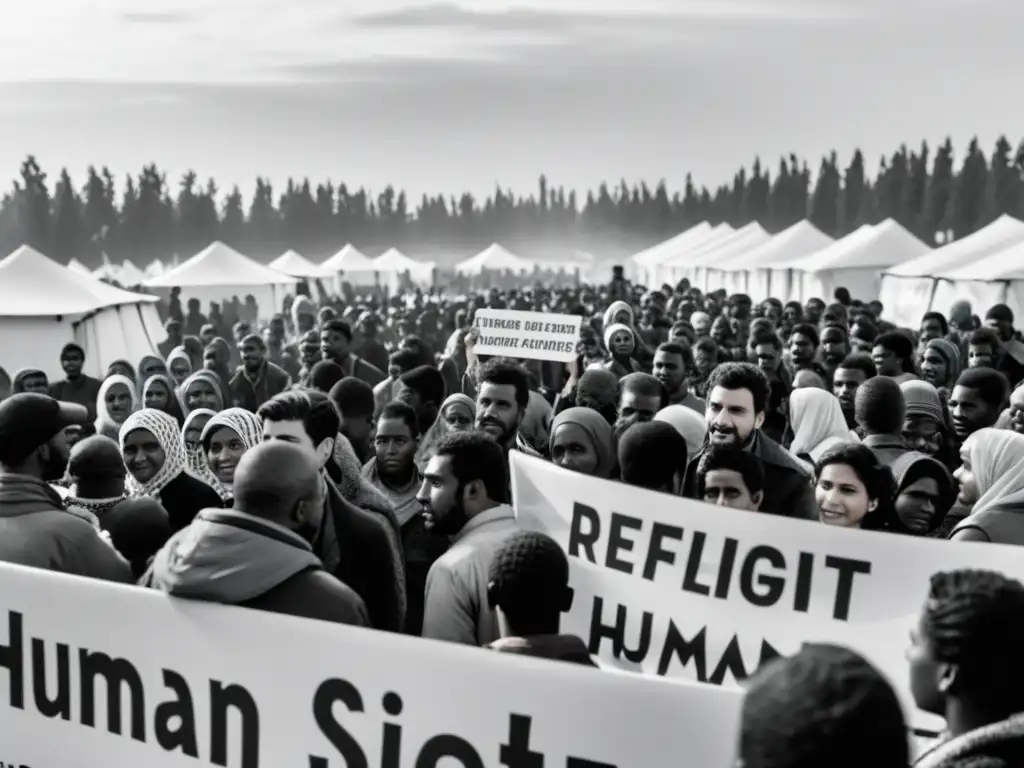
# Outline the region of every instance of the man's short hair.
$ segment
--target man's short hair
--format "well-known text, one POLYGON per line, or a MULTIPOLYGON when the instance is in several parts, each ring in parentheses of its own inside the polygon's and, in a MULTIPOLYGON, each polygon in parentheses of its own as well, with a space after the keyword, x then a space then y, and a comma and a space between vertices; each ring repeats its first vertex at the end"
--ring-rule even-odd
POLYGON ((450 433, 438 442, 434 455, 451 457, 453 474, 462 486, 477 479, 482 482, 490 500, 501 503, 509 503, 509 494, 507 470, 507 460, 503 450, 487 433, 475 430, 450 433))
POLYGON ((516 402, 521 412, 527 407, 529 400, 530 387, 528 373, 522 365, 511 359, 503 357, 495 357, 480 365, 477 374, 478 392, 484 383, 489 383, 500 386, 514 386, 516 402))
POLYGON ((367 383, 355 377, 347 376, 333 385, 329 391, 328 396, 336 408, 338 412, 347 418, 358 418, 372 415, 376 407, 373 390, 367 383))
POLYGON ((562 612, 569 609, 573 593, 569 586, 569 564, 567 556, 559 545, 547 535, 532 531, 519 531, 508 537, 495 554, 489 570, 488 601, 492 608, 500 608, 515 631, 524 634, 538 634, 546 631, 562 612))
POLYGON ((892 352, 897 358, 904 359, 911 359, 914 353, 913 348, 913 342, 905 335, 897 331, 890 331, 880 335, 875 339, 874 344, 892 352))
POLYGON ((852 353, 844 358, 836 369, 858 370, 864 373, 866 380, 877 376, 877 369, 871 356, 865 353, 852 353))
POLYGON ((995 352, 1002 347, 997 332, 991 328, 987 327, 982 327, 972 333, 969 343, 970 346, 979 346, 986 345, 991 346, 995 352))
POLYGON ((758 331, 748 343, 751 348, 755 348, 761 345, 771 345, 777 351, 781 351, 783 347, 781 339, 776 333, 769 331, 758 331))
POLYGON ((812 345, 816 348, 820 345, 820 338, 817 329, 812 325, 808 323, 800 323, 793 327, 790 338, 798 334, 806 337, 811 340, 812 345))
POLYGON ((392 401, 385 405, 380 414, 379 420, 390 419, 397 419, 402 421, 409 427, 411 438, 416 439, 419 435, 418 417, 414 409, 406 403, 399 401, 392 401))
POLYGON ((1001 410, 1007 402, 1010 394, 1010 385, 1006 376, 1000 371, 990 368, 972 368, 962 372, 954 385, 964 387, 976 391, 990 409, 1001 410))
POLYGON ((435 366, 429 365, 422 365, 405 372, 400 376, 400 380, 404 386, 418 393, 425 402, 430 402, 439 406, 444 402, 446 395, 446 386, 443 376, 435 366))
POLYGON ((692 350, 688 344, 676 340, 662 343, 656 348, 656 353, 661 352, 668 354, 677 355, 682 358, 685 370, 692 370, 694 366, 694 360, 692 350))
POLYGON ((669 406, 670 394, 660 380, 650 374, 639 372, 633 372, 623 377, 618 381, 616 402, 620 401, 623 393, 628 389, 641 397, 660 397, 659 409, 669 406))
POLYGON ((307 434, 314 446, 318 446, 327 438, 336 439, 340 429, 340 416, 334 405, 327 395, 320 392, 306 389, 282 392, 261 405, 257 411, 257 415, 261 420, 270 422, 301 421, 307 434))
POLYGON ((255 345, 257 348, 265 350, 266 348, 266 344, 263 338, 258 334, 249 333, 240 340, 239 347, 243 347, 250 344, 255 345))
POLYGON ((348 341, 352 342, 352 332, 351 327, 348 322, 340 318, 334 318, 325 322, 321 327, 321 333, 328 332, 335 332, 345 336, 348 341))
POLYGON ((755 413, 763 413, 767 406, 770 394, 770 384, 765 374, 754 364, 742 362, 728 362, 719 365, 713 370, 708 380, 707 389, 709 395, 714 388, 719 387, 729 390, 747 389, 752 395, 755 413))
POLYGON ((765 477, 763 465, 759 457, 748 451, 737 450, 732 447, 718 447, 714 446, 709 450, 704 452, 698 464, 698 474, 700 486, 704 488, 706 475, 710 472, 716 470, 727 470, 734 471, 740 474, 750 494, 753 495, 764 490, 765 477))

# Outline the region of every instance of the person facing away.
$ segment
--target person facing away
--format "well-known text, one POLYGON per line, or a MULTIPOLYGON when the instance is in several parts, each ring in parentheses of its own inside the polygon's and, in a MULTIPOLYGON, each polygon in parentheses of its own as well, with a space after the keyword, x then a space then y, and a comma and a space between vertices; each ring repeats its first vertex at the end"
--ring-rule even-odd
POLYGON ((698 468, 701 498, 706 503, 729 508, 753 512, 759 512, 764 496, 765 473, 761 461, 751 453, 727 448, 713 448, 702 455, 698 468))
POLYGON ((997 572, 978 570, 959 570, 932 575, 926 602, 911 635, 911 645, 908 652, 910 688, 918 708, 946 719, 946 729, 937 742, 919 756, 913 768, 1007 768, 1024 765, 1024 673, 1016 630, 1024 618, 1024 585, 997 572))
POLYGON ((881 463, 890 464, 912 449, 903 440, 902 433, 906 407, 903 393, 896 379, 885 375, 880 375, 870 380, 858 388, 855 403, 856 419, 863 436, 862 444, 873 452, 881 463))
POLYGON ((314 458, 295 445, 276 441, 260 444, 242 456, 235 474, 233 510, 204 509, 188 527, 174 535, 156 555, 140 584, 173 596, 228 604, 323 621, 360 626, 370 626, 365 603, 352 589, 324 570, 321 560, 313 553, 312 542, 318 530, 323 507, 319 468, 314 458))
MULTIPOLYGON (((405 587, 401 564, 392 548, 385 522, 374 514, 349 502, 328 475, 326 468, 332 459, 339 433, 339 415, 331 401, 322 393, 305 390, 294 390, 280 394, 261 406, 257 414, 263 422, 263 442, 280 441, 298 446, 317 465, 322 490, 318 498, 320 512, 314 520, 319 524, 316 536, 312 538, 313 551, 330 573, 353 589, 365 602, 371 625, 377 629, 396 632, 401 631, 404 619, 405 587)), ((238 472, 236 468, 235 483, 237 489, 238 472)))
POLYGON ((49 394, 58 401, 69 402, 84 406, 89 413, 89 421, 95 421, 97 401, 101 385, 100 381, 83 373, 85 353, 82 347, 74 343, 67 343, 62 350, 59 358, 66 377, 63 381, 54 382, 49 385, 49 394))
POLYGON ((374 424, 375 404, 372 388, 362 380, 348 375, 331 387, 328 395, 340 417, 340 434, 347 438, 362 465, 373 457, 372 437, 374 424))
POLYGON ((487 590, 488 604, 495 612, 501 637, 487 646, 496 651, 569 662, 593 667, 597 667, 581 637, 560 633, 561 614, 572 608, 574 590, 569 586, 570 572, 568 558, 556 542, 540 532, 519 531, 508 536, 496 552, 490 567, 487 590))
POLYGON ((617 447, 621 481, 625 484, 650 490, 673 494, 677 492, 685 472, 688 453, 685 440, 673 426, 661 421, 631 423, 620 436, 617 447))
POLYGON ((501 447, 487 434, 474 431, 453 433, 443 437, 423 473, 424 480, 418 496, 428 530, 435 535, 450 538, 451 548, 431 565, 426 581, 422 637, 478 646, 486 646, 500 638, 497 617, 488 599, 490 570, 495 554, 508 537, 517 530, 514 512, 509 503, 506 456, 501 447))
MULTIPOLYGON (((734 448, 751 452, 761 460, 765 475, 765 494, 760 509, 771 514, 813 520, 819 517, 809 474, 789 452, 760 432, 769 395, 769 381, 757 366, 747 363, 726 363, 715 369, 709 380, 708 406, 705 417, 708 424, 708 444, 701 453, 714 446, 734 448)), ((683 496, 699 500, 698 473, 700 454, 688 463, 683 496)))
POLYGON ((118 582, 131 582, 132 574, 129 565, 100 535, 95 516, 71 513, 65 509, 61 498, 49 484, 63 477, 69 457, 65 427, 86 422, 88 414, 85 408, 75 404, 58 402, 47 395, 36 393, 18 393, 0 402, 0 561, 118 582))
POLYGON ((737 765, 744 768, 904 768, 909 762, 907 728, 900 702, 891 685, 880 672, 856 652, 836 645, 807 643, 791 657, 779 657, 764 665, 750 678, 741 708, 737 765))

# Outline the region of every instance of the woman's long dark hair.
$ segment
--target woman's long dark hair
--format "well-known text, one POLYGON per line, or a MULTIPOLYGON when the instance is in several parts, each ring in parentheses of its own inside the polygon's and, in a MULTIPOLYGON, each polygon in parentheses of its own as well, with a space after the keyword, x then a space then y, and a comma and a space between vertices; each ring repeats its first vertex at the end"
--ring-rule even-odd
POLYGON ((850 467, 864 485, 869 499, 877 501, 876 509, 868 513, 861 523, 861 530, 884 530, 895 516, 894 505, 896 483, 889 467, 880 463, 873 451, 865 446, 857 443, 842 443, 826 451, 815 464, 814 478, 816 485, 825 466, 840 464, 850 467))

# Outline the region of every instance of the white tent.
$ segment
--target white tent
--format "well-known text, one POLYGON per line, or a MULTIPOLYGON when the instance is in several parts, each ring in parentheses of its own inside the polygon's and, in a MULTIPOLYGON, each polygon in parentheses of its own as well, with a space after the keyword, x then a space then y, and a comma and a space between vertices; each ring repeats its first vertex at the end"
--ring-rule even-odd
POLYGON ((705 221, 677 235, 632 257, 631 261, 635 266, 635 272, 638 280, 653 285, 659 277, 658 270, 659 265, 674 259, 699 247, 723 238, 735 231, 728 223, 712 226, 705 221))
MULTIPOLYGON (((729 271, 743 273, 741 278, 729 278, 737 292, 746 293, 756 303, 771 296, 783 301, 800 300, 800 295, 794 295, 791 277, 792 264, 832 243, 834 239, 823 233, 806 220, 802 220, 779 233, 766 242, 724 265, 729 271)), ((799 284, 795 292, 799 294, 799 284)))
POLYGON ((363 254, 351 244, 346 244, 340 251, 320 265, 325 270, 336 275, 340 274, 335 281, 335 289, 340 291, 341 282, 347 282, 354 286, 374 286, 377 281, 377 269, 372 260, 363 254))
POLYGON ((157 277, 163 274, 167 268, 160 259, 155 259, 145 268, 144 272, 147 278, 157 277))
POLYGON ((963 266, 938 275, 931 304, 931 310, 942 312, 948 316, 955 301, 969 301, 976 314, 981 314, 990 306, 1001 303, 1007 304, 1018 318, 1024 313, 1024 240, 1004 249, 963 266))
POLYGON ((294 250, 289 250, 268 264, 272 269, 292 277, 306 279, 328 278, 334 276, 334 271, 314 263, 294 250))
POLYGON ((1018 243, 1024 243, 1024 222, 1004 214, 987 226, 967 236, 885 271, 881 281, 879 297, 884 307, 884 316, 886 320, 900 326, 916 327, 922 316, 933 304, 933 297, 937 289, 936 276, 978 261, 1018 243))
POLYGON ((134 286, 143 284, 147 278, 147 274, 133 263, 124 259, 119 269, 116 279, 124 286, 134 286))
POLYGON ((476 255, 457 264, 455 268, 457 273, 467 275, 478 275, 484 270, 512 271, 519 274, 533 272, 534 264, 530 261, 515 255, 497 243, 493 243, 476 255))
POLYGON ((138 360, 144 355, 155 353, 157 344, 165 338, 155 303, 156 297, 124 291, 62 266, 29 247, 22 246, 0 262, 0 363, 12 374, 21 367, 36 367, 44 370, 52 380, 62 376, 58 354, 65 343, 75 341, 86 351, 85 373, 100 377, 111 362, 119 358, 138 360))
POLYGON ((253 295, 257 302, 261 318, 268 318, 280 311, 285 293, 295 288, 296 280, 250 259, 221 242, 216 241, 199 253, 158 277, 150 279, 144 283, 147 287, 166 290, 180 286, 183 305, 191 298, 199 300, 203 310, 207 310, 210 302, 222 303, 235 296, 253 295))
POLYGON ((76 258, 72 257, 68 263, 67 268, 79 274, 88 275, 92 274, 91 270, 76 258))
POLYGON ((802 283, 801 296, 805 299, 816 296, 829 301, 838 287, 846 287, 853 298, 867 301, 879 296, 881 270, 892 268, 931 251, 931 247, 919 239, 892 218, 877 225, 865 225, 852 233, 794 264, 794 281, 800 279, 802 283))
POLYGON ((695 287, 705 291, 713 291, 727 287, 719 266, 731 259, 769 240, 771 236, 758 222, 751 223, 698 246, 663 263, 661 268, 671 270, 670 275, 660 274, 662 280, 673 284, 683 277, 687 277, 695 287))

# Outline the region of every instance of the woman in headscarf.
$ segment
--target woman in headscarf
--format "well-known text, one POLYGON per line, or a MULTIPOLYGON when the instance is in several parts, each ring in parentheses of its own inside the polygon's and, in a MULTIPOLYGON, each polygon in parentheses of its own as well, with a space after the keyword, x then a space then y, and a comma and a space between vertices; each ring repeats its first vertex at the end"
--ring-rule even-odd
POLYGON ((475 422, 476 408, 475 400, 459 392, 449 396, 444 400, 432 425, 422 437, 415 458, 416 467, 422 472, 434 454, 434 450, 442 437, 453 432, 472 430, 475 422))
POLYGON ((591 408, 573 407, 560 412, 553 421, 549 441, 551 461, 558 466, 583 474, 606 479, 612 477, 616 467, 616 459, 611 427, 601 414, 591 408))
POLYGON ((143 392, 146 384, 150 378, 156 375, 161 375, 166 376, 168 372, 165 362, 159 357, 152 355, 145 355, 140 359, 138 367, 137 388, 137 392, 143 392))
POLYGON ((166 375, 156 374, 149 378, 143 386, 142 395, 142 407, 160 410, 174 417, 180 426, 184 424, 184 416, 176 390, 170 379, 166 375))
POLYGON ((1024 545, 1024 437, 1012 431, 986 428, 973 433, 962 445, 960 455, 962 463, 954 474, 960 488, 958 501, 966 505, 972 505, 970 513, 953 528, 948 538, 957 541, 972 541, 1024 545))
POLYGON ((159 501, 167 512, 173 533, 188 526, 199 511, 206 508, 219 508, 223 506, 221 499, 212 487, 187 472, 186 457, 177 424, 168 414, 152 409, 144 409, 131 415, 121 428, 119 442, 125 466, 128 471, 127 488, 132 498, 151 498, 159 501))
POLYGON ((114 375, 119 375, 124 376, 133 382, 133 387, 137 379, 136 370, 132 364, 126 360, 119 359, 112 362, 107 368, 106 377, 114 375))
POLYGON ((192 365, 189 356, 186 352, 183 347, 176 347, 170 354, 167 359, 167 366, 169 374, 176 386, 180 388, 193 372, 192 365))
POLYGON ((139 400, 133 381, 124 375, 116 374, 107 377, 102 383, 97 397, 95 429, 96 433, 117 441, 121 427, 133 412, 139 408, 139 400))
POLYGON ((209 421, 216 415, 215 411, 208 409, 197 409, 190 412, 182 425, 180 438, 186 457, 187 470, 197 477, 204 478, 209 469, 202 447, 202 433, 209 421))
POLYGON ((810 388, 796 389, 791 393, 789 403, 790 425, 793 435, 793 439, 790 445, 790 453, 799 460, 811 471, 820 457, 831 448, 844 443, 860 442, 847 425, 838 399, 832 394, 823 390, 810 388))
POLYGON ((182 386, 180 390, 180 399, 185 411, 186 415, 197 409, 207 409, 218 412, 224 409, 224 402, 219 379, 215 373, 205 370, 200 370, 190 376, 182 386))
POLYGON ((620 379, 629 374, 641 370, 640 365, 633 357, 637 344, 636 336, 629 326, 617 323, 606 327, 604 333, 604 341, 611 358, 603 364, 603 367, 613 373, 620 379))
POLYGON ((227 404, 231 402, 231 394, 229 384, 232 377, 231 365, 231 349, 223 338, 217 337, 210 341, 204 351, 204 367, 215 374, 219 383, 223 402, 227 404))
POLYGON ((909 447, 916 451, 936 459, 951 472, 959 465, 959 458, 948 416, 939 391, 929 382, 922 380, 910 380, 900 385, 905 400, 905 412, 902 430, 902 438, 909 447))
POLYGON ((632 328, 634 321, 634 314, 632 308, 625 301, 617 300, 612 303, 604 313, 602 327, 606 329, 612 325, 617 324, 623 324, 632 328))
POLYGON ((947 397, 952 390, 961 372, 961 361, 960 352, 954 344, 946 339, 938 338, 928 342, 923 351, 921 358, 921 378, 934 386, 937 390, 944 391, 947 397))
POLYGON ((241 408, 229 408, 213 416, 202 430, 201 443, 207 466, 206 476, 202 478, 210 484, 228 507, 233 497, 232 491, 235 469, 242 456, 258 444, 262 438, 262 421, 253 413, 241 408))
POLYGON ((33 392, 43 394, 48 394, 49 390, 49 384, 47 376, 42 370, 33 368, 24 368, 16 371, 12 384, 12 394, 28 392, 33 392))
POLYGON ((956 498, 956 484, 948 469, 937 460, 916 452, 908 452, 898 457, 890 466, 896 482, 896 489, 891 518, 886 525, 886 530, 909 535, 926 536, 938 529, 956 498))
POLYGON ((703 416, 687 406, 679 405, 671 405, 662 409, 655 415, 654 420, 668 423, 676 429, 686 442, 687 448, 687 463, 693 460, 703 448, 707 431, 707 422, 703 416))
POLYGON ((198 371, 203 367, 204 349, 203 342, 197 337, 192 335, 183 337, 182 344, 182 349, 187 354, 193 371, 198 371))

